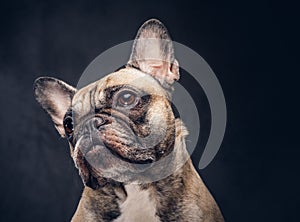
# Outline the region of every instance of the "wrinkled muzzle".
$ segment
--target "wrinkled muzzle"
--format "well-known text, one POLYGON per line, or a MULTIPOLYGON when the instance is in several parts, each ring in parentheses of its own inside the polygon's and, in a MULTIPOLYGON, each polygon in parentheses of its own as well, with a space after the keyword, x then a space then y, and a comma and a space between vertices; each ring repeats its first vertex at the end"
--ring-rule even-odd
POLYGON ((97 114, 92 117, 88 118, 77 125, 74 131, 75 142, 76 141, 73 158, 76 166, 79 170, 84 183, 87 185, 98 183, 103 185, 109 180, 124 182, 132 181, 136 180, 144 173, 158 160, 163 156, 170 153, 174 140, 169 138, 165 139, 167 130, 162 127, 158 130, 154 127, 152 132, 150 125, 137 125, 125 116, 113 116, 97 114), (147 127, 147 133, 144 132, 147 127))

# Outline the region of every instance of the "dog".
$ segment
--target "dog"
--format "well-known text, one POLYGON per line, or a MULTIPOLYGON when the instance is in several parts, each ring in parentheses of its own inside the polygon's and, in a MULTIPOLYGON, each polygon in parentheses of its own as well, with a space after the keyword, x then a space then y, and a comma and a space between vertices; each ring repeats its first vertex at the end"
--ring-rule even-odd
POLYGON ((68 140, 72 157, 85 186, 77 209, 72 218, 71 222, 93 222, 97 221, 132 222, 140 221, 161 222, 173 221, 192 222, 219 222, 224 221, 223 217, 218 206, 193 166, 186 149, 185 141, 188 131, 179 117, 175 117, 171 102, 173 83, 179 79, 179 66, 174 54, 173 44, 166 28, 161 22, 154 18, 145 22, 138 31, 129 60, 126 66, 78 90, 62 81, 51 77, 39 77, 34 84, 34 91, 36 99, 42 107, 50 116, 59 134, 68 140))

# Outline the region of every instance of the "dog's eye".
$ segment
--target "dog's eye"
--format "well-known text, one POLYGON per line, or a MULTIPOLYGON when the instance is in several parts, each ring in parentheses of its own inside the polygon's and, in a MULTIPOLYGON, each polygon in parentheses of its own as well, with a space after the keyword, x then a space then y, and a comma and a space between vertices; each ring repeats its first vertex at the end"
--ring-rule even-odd
POLYGON ((67 116, 64 120, 64 126, 67 136, 71 136, 73 132, 74 128, 73 130, 73 120, 71 116, 67 116))
POLYGON ((119 106, 126 107, 132 107, 136 105, 138 101, 138 98, 136 94, 130 91, 124 91, 120 93, 119 93, 117 97, 117 103, 119 106))

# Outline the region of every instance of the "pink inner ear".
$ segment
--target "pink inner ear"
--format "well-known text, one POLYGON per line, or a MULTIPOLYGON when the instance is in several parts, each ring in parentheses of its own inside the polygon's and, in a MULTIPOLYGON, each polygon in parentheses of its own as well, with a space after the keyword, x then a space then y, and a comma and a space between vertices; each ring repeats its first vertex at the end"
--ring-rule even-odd
POLYGON ((178 72, 177 73, 178 68, 171 67, 171 65, 170 63, 166 61, 156 60, 147 59, 146 61, 140 61, 139 65, 141 70, 152 75, 152 76, 160 81, 160 83, 167 82, 171 85, 174 81, 179 79, 178 72))

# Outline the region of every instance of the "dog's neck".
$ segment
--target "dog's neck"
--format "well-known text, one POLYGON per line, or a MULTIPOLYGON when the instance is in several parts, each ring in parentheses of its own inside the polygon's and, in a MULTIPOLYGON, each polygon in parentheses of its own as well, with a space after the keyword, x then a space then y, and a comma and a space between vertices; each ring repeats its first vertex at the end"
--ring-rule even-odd
MULTIPOLYGON (((88 187, 85 187, 78 209, 72 221, 73 222, 80 221, 80 214, 85 221, 113 221, 117 222, 126 221, 141 221, 137 218, 145 218, 145 221, 178 221, 178 215, 169 214, 172 212, 178 212, 177 208, 189 198, 188 194, 192 188, 194 181, 200 179, 194 169, 190 160, 188 160, 183 167, 171 175, 159 181, 147 184, 128 184, 126 185, 121 183, 109 184, 102 188, 97 190, 94 190, 88 187), (91 220, 86 219, 91 217, 91 220)), ((196 214, 202 214, 199 210, 194 208, 196 214)), ((192 207, 189 211, 193 211, 192 207)))

